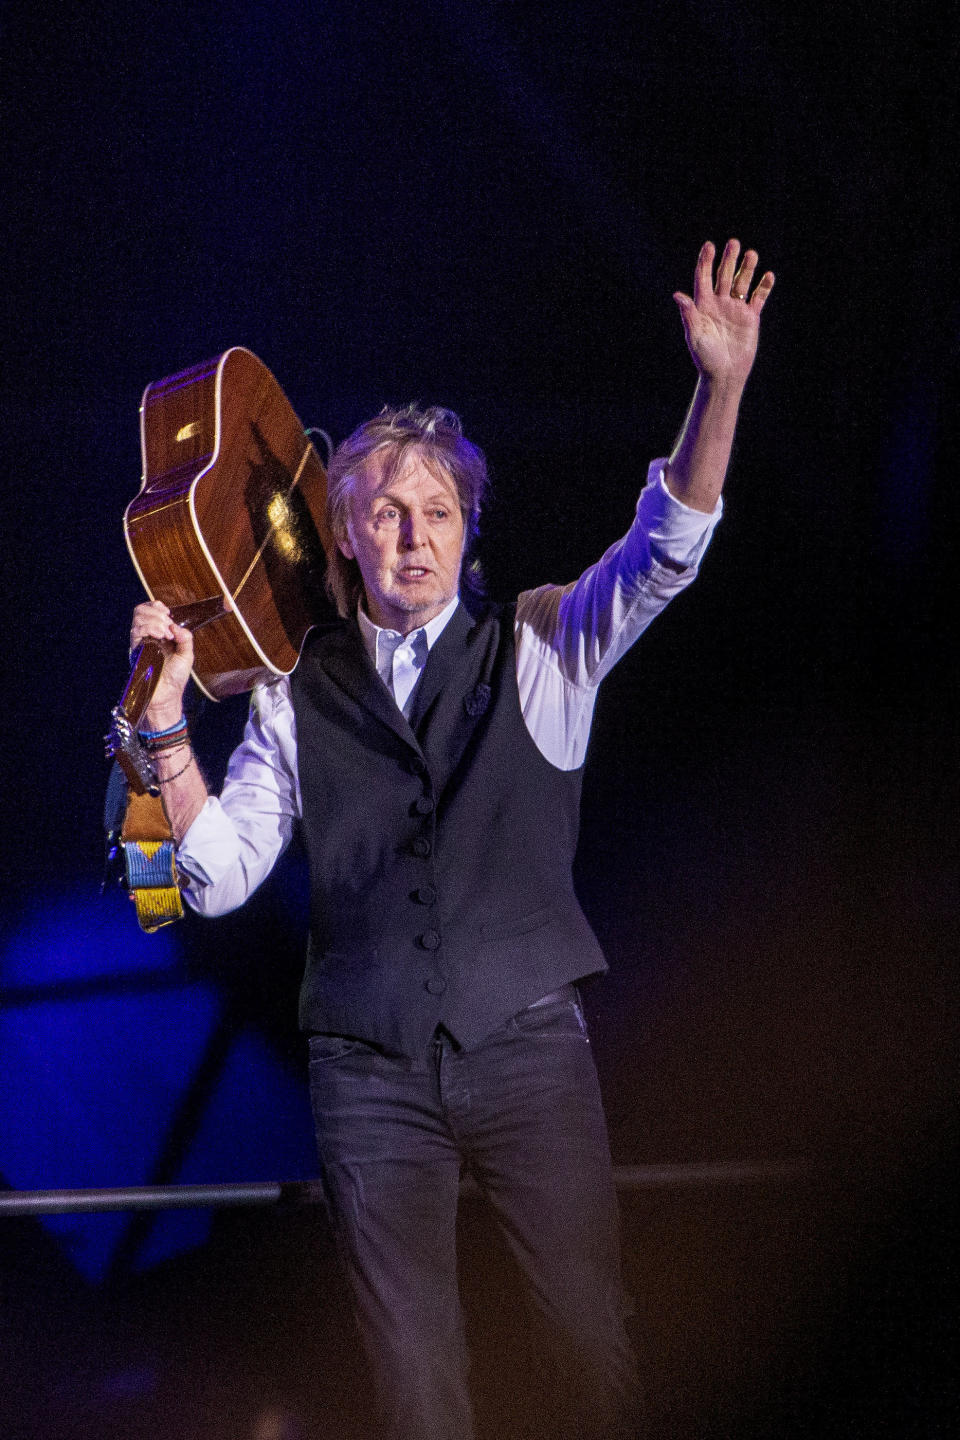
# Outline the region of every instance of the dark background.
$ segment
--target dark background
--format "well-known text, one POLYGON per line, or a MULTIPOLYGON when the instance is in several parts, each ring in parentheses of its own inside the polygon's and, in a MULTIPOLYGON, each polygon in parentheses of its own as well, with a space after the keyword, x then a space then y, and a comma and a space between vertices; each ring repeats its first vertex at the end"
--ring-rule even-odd
MULTIPOLYGON (((945 1436, 954 1422, 950 1176, 954 1156, 957 670, 949 607, 957 533, 956 36, 930 4, 775 9, 738 3, 514 4, 459 0, 167 6, 135 0, 29 11, 4 21, 6 378, 0 396, 5 461, 0 590, 4 620, 2 1079, 0 1174, 12 1188, 309 1174, 302 1107, 303 1055, 293 1022, 302 938, 303 887, 295 854, 242 914, 140 945, 122 900, 100 897, 101 733, 125 680, 125 635, 138 592, 120 520, 139 483, 137 407, 145 384, 242 343, 276 372, 301 418, 339 438, 389 400, 448 404, 487 452, 495 488, 481 551, 494 595, 571 578, 626 528, 648 459, 670 449, 694 381, 671 291, 689 288, 700 242, 735 234, 778 274, 741 420, 724 519, 697 581, 605 683, 589 758, 578 884, 613 971, 588 997, 616 1159, 623 1164, 756 1163, 772 1169, 754 1185, 654 1189, 625 1196, 627 1257, 650 1384, 652 1434, 675 1436, 945 1436), (150 1101, 154 1046, 163 1048, 165 1101, 150 1101), (258 1075, 288 1098, 265 1121, 258 1075), (215 1100, 231 1123, 207 1124, 215 1100)), ((4 1219, 0 1236, 5 1435, 246 1437, 259 1405, 274 1401, 301 1416, 309 1435, 354 1433, 353 1355, 320 1218, 233 1215, 159 1243, 148 1219, 111 1221, 87 1257, 74 1230, 4 1219)), ((523 1366, 525 1328, 475 1201, 463 1225, 481 1431, 505 1437, 523 1366)), ((196 739, 215 777, 242 725, 242 701, 202 714, 196 739)))

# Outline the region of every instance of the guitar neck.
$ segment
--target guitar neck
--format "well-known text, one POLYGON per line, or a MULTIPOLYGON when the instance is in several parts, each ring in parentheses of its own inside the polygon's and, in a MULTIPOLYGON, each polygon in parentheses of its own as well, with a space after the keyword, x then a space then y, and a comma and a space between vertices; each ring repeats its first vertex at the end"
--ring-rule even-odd
POLYGON ((160 643, 147 639, 139 648, 127 684, 120 701, 120 706, 134 730, 138 728, 158 684, 163 666, 164 658, 160 643))

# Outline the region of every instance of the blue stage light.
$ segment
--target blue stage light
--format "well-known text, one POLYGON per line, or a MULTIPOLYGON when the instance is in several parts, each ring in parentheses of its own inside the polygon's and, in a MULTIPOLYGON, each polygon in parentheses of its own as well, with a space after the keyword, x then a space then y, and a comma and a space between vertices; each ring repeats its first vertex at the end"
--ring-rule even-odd
MULTIPOLYGON (((0 1171, 13 1189, 95 1188, 156 1183, 158 1160, 170 1164, 168 1137, 173 1126, 184 1156, 179 1177, 182 1182, 306 1177, 314 1164, 306 1086, 286 1071, 257 1034, 224 1035, 225 999, 215 983, 191 976, 182 959, 182 931, 172 928, 149 937, 138 931, 128 901, 117 892, 101 899, 89 893, 64 899, 25 915, 0 957, 0 1048, 6 1077, 0 1091, 0 1171), (193 1084, 213 1045, 224 1050, 219 1073, 205 1074, 199 1094, 193 1084)), ((103 1279, 132 1221, 129 1213, 47 1216, 43 1223, 58 1236, 77 1268, 91 1280, 103 1279)), ((137 1263, 146 1266, 203 1240, 211 1217, 190 1212, 159 1212, 152 1221, 137 1263)))

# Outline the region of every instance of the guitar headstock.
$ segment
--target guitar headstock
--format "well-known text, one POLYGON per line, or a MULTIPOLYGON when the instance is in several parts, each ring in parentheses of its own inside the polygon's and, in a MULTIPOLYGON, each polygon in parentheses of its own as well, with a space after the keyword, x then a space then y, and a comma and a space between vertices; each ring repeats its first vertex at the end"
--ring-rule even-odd
POLYGON ((117 761, 133 793, 140 795, 146 794, 158 796, 160 792, 155 771, 135 729, 121 703, 111 710, 111 727, 105 738, 106 757, 117 761))

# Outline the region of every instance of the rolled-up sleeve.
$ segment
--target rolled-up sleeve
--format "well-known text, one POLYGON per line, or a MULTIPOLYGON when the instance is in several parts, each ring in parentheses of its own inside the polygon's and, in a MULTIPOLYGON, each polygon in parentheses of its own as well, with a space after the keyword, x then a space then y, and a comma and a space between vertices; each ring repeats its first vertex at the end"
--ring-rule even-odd
POLYGON ((638 499, 636 529, 646 533, 654 556, 666 560, 686 571, 696 572, 722 514, 723 502, 719 499, 713 512, 708 514, 688 507, 671 494, 665 483, 666 460, 658 459, 650 466, 647 482, 638 499))
POLYGON ((545 585, 518 598, 516 623, 518 684, 525 723, 542 754, 560 769, 573 769, 584 762, 598 684, 674 596, 691 583, 723 510, 720 502, 711 515, 690 508, 672 496, 665 483, 665 459, 652 462, 629 532, 569 586, 545 585))
POLYGON ((209 797, 177 849, 178 868, 185 882, 184 899, 193 909, 209 917, 224 914, 242 905, 266 877, 289 842, 300 813, 300 796, 296 765, 295 719, 286 678, 254 689, 243 740, 231 756, 221 797, 209 797))

